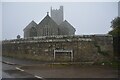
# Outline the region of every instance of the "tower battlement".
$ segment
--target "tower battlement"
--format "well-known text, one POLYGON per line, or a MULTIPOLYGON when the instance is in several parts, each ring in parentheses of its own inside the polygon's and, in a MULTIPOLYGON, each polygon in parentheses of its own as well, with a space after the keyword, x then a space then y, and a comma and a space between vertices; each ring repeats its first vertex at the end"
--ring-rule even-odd
POLYGON ((64 19, 63 6, 59 6, 61 7, 58 9, 52 9, 52 6, 51 9, 51 17, 58 25, 63 22, 64 19))

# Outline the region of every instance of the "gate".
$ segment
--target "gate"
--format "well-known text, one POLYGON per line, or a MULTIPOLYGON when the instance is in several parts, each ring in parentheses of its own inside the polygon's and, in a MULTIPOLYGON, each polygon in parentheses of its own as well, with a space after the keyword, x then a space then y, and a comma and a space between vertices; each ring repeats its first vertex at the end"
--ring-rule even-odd
POLYGON ((54 50, 54 60, 57 61, 73 61, 73 51, 71 50, 54 50))

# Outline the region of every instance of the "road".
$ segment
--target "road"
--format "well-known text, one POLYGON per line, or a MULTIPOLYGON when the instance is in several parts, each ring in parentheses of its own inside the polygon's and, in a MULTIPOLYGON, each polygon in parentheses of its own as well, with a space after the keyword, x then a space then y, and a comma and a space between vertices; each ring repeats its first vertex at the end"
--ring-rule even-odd
POLYGON ((35 78, 35 76, 31 74, 24 72, 25 71, 18 68, 20 67, 11 65, 5 64, 4 63, 2 64, 3 66, 2 72, 3 71, 2 77, 5 78, 35 78))
POLYGON ((31 78, 39 80, 42 80, 42 78, 32 74, 28 73, 23 70, 19 68, 21 66, 30 64, 30 62, 28 61, 16 59, 12 58, 4 57, 2 59, 2 78, 5 79, 3 78, 8 78, 8 79, 9 80, 9 78, 17 78, 21 78, 21 80, 23 79, 23 80, 27 78, 31 78))
POLYGON ((54 78, 118 78, 118 71, 114 69, 110 68, 112 67, 100 66, 95 66, 91 65, 87 66, 83 66, 77 65, 78 66, 72 65, 52 65, 48 62, 45 63, 36 61, 24 60, 17 59, 5 57, 3 57, 2 69, 3 73, 3 78, 37 78, 41 79, 54 78))

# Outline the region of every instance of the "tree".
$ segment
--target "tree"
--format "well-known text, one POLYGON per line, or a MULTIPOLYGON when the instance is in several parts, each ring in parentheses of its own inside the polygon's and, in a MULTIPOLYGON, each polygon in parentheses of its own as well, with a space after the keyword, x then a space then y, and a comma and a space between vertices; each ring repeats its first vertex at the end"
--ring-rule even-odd
POLYGON ((116 17, 115 19, 111 21, 111 26, 113 30, 108 33, 111 34, 113 37, 113 43, 114 55, 117 60, 119 60, 120 58, 120 48, 119 50, 120 46, 120 17, 116 17))
POLYGON ((111 21, 111 26, 110 26, 113 30, 108 33, 114 36, 120 36, 120 17, 116 17, 115 19, 111 21))
POLYGON ((17 39, 20 39, 20 35, 17 35, 17 39))

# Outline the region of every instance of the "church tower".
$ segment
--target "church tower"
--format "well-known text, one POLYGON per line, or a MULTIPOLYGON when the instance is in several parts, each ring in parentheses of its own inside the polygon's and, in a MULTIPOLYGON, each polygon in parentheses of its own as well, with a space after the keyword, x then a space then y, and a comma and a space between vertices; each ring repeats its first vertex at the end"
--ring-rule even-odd
POLYGON ((62 7, 61 5, 59 9, 52 9, 52 6, 51 9, 51 17, 58 25, 62 23, 64 19, 63 9, 63 5, 62 7))

